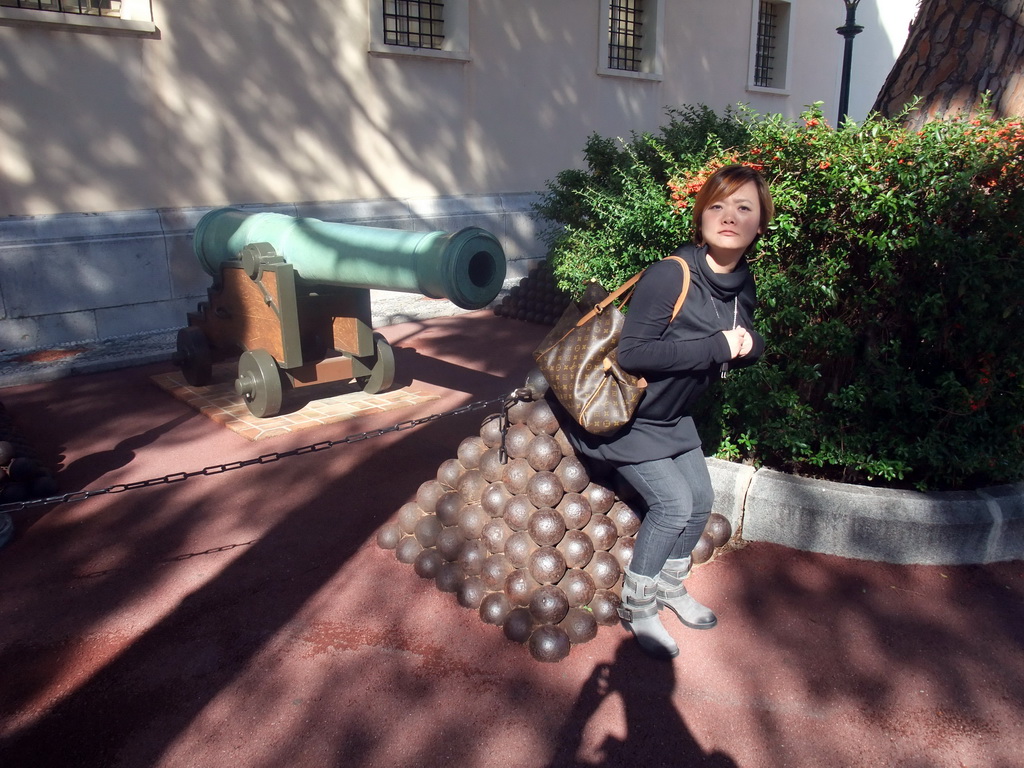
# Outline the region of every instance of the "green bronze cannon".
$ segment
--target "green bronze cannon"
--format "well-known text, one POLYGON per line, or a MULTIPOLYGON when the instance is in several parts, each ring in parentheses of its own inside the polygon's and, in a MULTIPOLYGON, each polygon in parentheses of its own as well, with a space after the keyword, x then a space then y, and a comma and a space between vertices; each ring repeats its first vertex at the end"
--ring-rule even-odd
POLYGON ((328 382, 354 380, 368 393, 387 390, 394 382, 394 355, 385 338, 372 330, 370 289, 415 293, 450 301, 464 309, 482 309, 497 296, 505 276, 505 256, 498 240, 483 228, 471 227, 454 232, 416 232, 329 222, 274 213, 248 213, 231 207, 209 211, 195 228, 193 247, 200 264, 214 280, 206 301, 188 315, 188 326, 179 331, 174 359, 191 385, 204 386, 211 381, 214 358, 240 352, 235 388, 256 417, 272 416, 280 411, 285 385, 299 387, 328 382))

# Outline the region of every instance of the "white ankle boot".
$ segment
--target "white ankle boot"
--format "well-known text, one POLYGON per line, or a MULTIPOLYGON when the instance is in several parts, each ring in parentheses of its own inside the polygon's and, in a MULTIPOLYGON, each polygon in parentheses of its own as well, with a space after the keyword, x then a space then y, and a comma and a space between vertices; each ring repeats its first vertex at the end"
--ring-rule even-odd
POLYGON ((642 649, 650 656, 667 660, 680 655, 678 646, 661 623, 657 598, 658 582, 656 578, 635 574, 627 568, 625 572, 622 600, 618 613, 624 624, 635 636, 642 649))
POLYGON ((711 610, 694 599, 683 585, 683 579, 688 576, 691 566, 691 557, 671 559, 666 562, 657 580, 656 600, 659 607, 667 607, 673 611, 684 625, 696 629, 710 629, 716 626, 717 618, 711 610))

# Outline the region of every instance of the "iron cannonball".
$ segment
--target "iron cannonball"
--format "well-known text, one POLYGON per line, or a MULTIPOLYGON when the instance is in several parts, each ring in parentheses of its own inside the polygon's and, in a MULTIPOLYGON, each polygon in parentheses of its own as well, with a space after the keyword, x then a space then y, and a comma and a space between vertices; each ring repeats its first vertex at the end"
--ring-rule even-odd
POLYGON ((467 504, 474 504, 480 501, 484 489, 488 486, 488 482, 479 469, 467 469, 458 480, 456 486, 456 490, 467 504))
POLYGON ((440 553, 434 548, 425 548, 415 558, 413 565, 414 572, 421 578, 430 579, 434 579, 444 561, 440 553))
POLYGON ((503 591, 514 606, 527 606, 534 591, 540 586, 525 568, 518 568, 509 573, 506 578, 503 591))
POLYGON ((582 492, 590 483, 589 473, 581 461, 575 456, 564 456, 554 471, 566 492, 582 492))
POLYGON ((530 637, 533 631, 534 625, 534 620, 527 607, 514 607, 506 616, 502 627, 505 637, 512 642, 521 643, 525 643, 530 637))
POLYGON ((505 464, 501 479, 509 492, 515 495, 526 493, 529 482, 536 473, 524 458, 510 459, 506 465, 505 464))
POLYGON ((526 457, 532 468, 538 471, 554 471, 564 459, 557 441, 551 435, 541 434, 533 437, 528 446, 526 457))
POLYGON ((32 480, 30 487, 30 495, 35 498, 44 498, 56 494, 58 490, 58 485, 54 477, 50 474, 48 470, 43 469, 41 474, 32 480))
POLYGON ((694 547, 691 553, 691 559, 693 564, 701 564, 710 560, 714 552, 714 545, 710 535, 706 532, 704 532, 694 547))
POLYGON ((445 527, 438 533, 435 545, 437 549, 447 561, 454 561, 458 559, 461 553, 465 540, 461 533, 457 527, 445 527))
POLYGON ((481 532, 481 539, 485 544, 489 552, 494 553, 503 553, 507 539, 513 532, 502 518, 492 518, 483 528, 481 532))
POLYGON ((423 548, 415 536, 403 536, 394 549, 398 561, 407 564, 413 563, 423 548))
POLYGON ((592 514, 590 503, 584 495, 577 493, 566 493, 556 508, 563 518, 568 529, 583 529, 590 521, 592 514))
POLYGON ((606 514, 612 507, 616 499, 614 492, 605 486, 591 482, 581 494, 589 501, 593 514, 606 514))
POLYGON ((454 593, 458 591, 465 579, 465 576, 461 565, 456 562, 445 562, 441 564, 435 577, 435 584, 440 591, 450 593, 454 593))
POLYGON ((599 625, 606 626, 613 626, 619 622, 619 618, 617 610, 622 601, 618 595, 609 590, 598 590, 590 602, 589 607, 595 619, 599 625))
POLYGON ((554 508, 561 500, 564 494, 563 486, 556 475, 551 472, 536 472, 529 480, 526 491, 528 499, 537 508, 549 507, 554 508))
POLYGON ((568 601, 563 591, 557 586, 548 584, 541 586, 534 590, 530 598, 529 607, 530 613, 537 622, 543 624, 556 624, 564 618, 569 608, 568 601))
POLYGON ((535 543, 542 547, 555 546, 561 541, 566 532, 565 522, 560 513, 550 508, 541 508, 530 515, 527 525, 527 529, 535 543))
POLYGON ((587 525, 583 530, 591 539, 596 550, 608 551, 614 545, 618 538, 618 530, 613 520, 605 515, 594 514, 587 525))
POLYGON ((562 553, 568 568, 583 568, 589 563, 593 556, 595 551, 594 545, 590 537, 582 531, 574 529, 567 531, 557 547, 562 553))
POLYGON ((390 522, 385 524, 378 529, 377 538, 378 546, 384 549, 395 549, 402 538, 404 533, 398 524, 394 522, 390 522))
POLYGON ((468 576, 476 576, 481 574, 483 565, 489 554, 483 542, 478 539, 464 542, 458 557, 458 560, 462 565, 464 573, 468 576))
POLYGON ((458 481, 465 469, 457 459, 452 458, 446 460, 439 466, 436 477, 437 481, 448 490, 455 490, 458 481))
POLYGON ((632 559, 635 542, 635 538, 628 538, 620 536, 615 544, 609 551, 616 559, 624 571, 630 564, 632 559))
POLYGON ((485 512, 481 505, 477 504, 468 504, 461 509, 458 518, 458 527, 464 538, 468 540, 481 538, 483 528, 487 523, 491 521, 491 517, 485 512))
POLYGON ((538 368, 532 368, 527 375, 524 384, 524 388, 528 390, 535 401, 540 402, 550 387, 546 379, 538 368))
POLYGON ((6 480, 0 480, 0 504, 24 502, 29 499, 31 495, 30 490, 25 483, 6 480))
POLYGON ((457 593, 457 598, 460 605, 474 610, 479 608, 484 597, 488 592, 482 580, 479 576, 468 576, 459 586, 457 593))
POLYGON ((397 522, 403 533, 410 534, 414 532, 416 523, 425 514, 417 502, 408 502, 401 507, 397 514, 397 522))
POLYGON ((493 483, 502 480, 503 475, 506 465, 501 462, 500 450, 497 448, 489 448, 481 458, 479 468, 484 477, 488 482, 493 483))
POLYGON ((525 568, 528 564, 530 555, 538 548, 527 531, 515 531, 506 539, 504 553, 509 560, 518 568, 525 568))
POLYGON ((562 452, 563 456, 575 456, 575 450, 569 441, 567 436, 564 430, 558 429, 553 436, 558 443, 562 452))
POLYGON ((501 592, 491 592, 483 597, 480 604, 479 609, 481 620, 488 624, 499 626, 503 625, 512 607, 506 595, 501 592))
POLYGON ((526 458, 529 445, 534 437, 534 435, 527 425, 521 423, 510 426, 507 432, 505 444, 506 450, 509 456, 514 459, 526 458))
POLYGON ((416 503, 425 513, 430 514, 434 513, 437 501, 447 491, 435 478, 422 483, 419 487, 416 494, 416 503))
POLYGON ((436 545, 437 537, 443 528, 443 526, 439 519, 434 515, 426 515, 418 520, 415 526, 414 531, 415 538, 418 540, 422 547, 432 547, 436 545))
POLYGON ((571 649, 571 643, 565 629, 558 626, 546 624, 539 627, 530 635, 528 646, 531 654, 534 659, 541 662, 555 663, 567 657, 571 649))
POLYGON ((480 504, 491 517, 502 517, 505 505, 513 495, 505 486, 501 481, 492 482, 486 487, 481 495, 480 504))
POLYGON ((712 513, 709 518, 705 526, 705 532, 709 535, 715 548, 724 546, 729 540, 732 533, 731 526, 727 518, 718 513, 712 513))
POLYGON ((561 552, 555 547, 542 547, 529 554, 527 567, 534 580, 541 584, 555 584, 561 580, 567 569, 565 559, 561 552))
POLYGON ((584 570, 593 578, 596 588, 606 590, 611 589, 617 585, 622 574, 621 566, 615 557, 610 552, 597 551, 584 570))
POLYGON ((502 514, 502 518, 511 530, 516 531, 526 530, 530 518, 537 508, 532 504, 527 496, 523 495, 516 495, 507 501, 502 514))
POLYGON ((479 431, 479 435, 488 448, 498 448, 501 443, 501 424, 499 414, 490 414, 483 422, 479 431))
POLYGON ((596 586, 592 577, 584 570, 576 568, 569 568, 558 584, 566 596, 571 607, 578 607, 588 605, 594 597, 596 590, 596 586))
POLYGON ((606 515, 615 523, 619 535, 623 537, 630 537, 635 535, 639 531, 642 521, 638 514, 628 505, 621 501, 616 501, 606 515))
POLYGON ((16 451, 15 446, 10 442, 6 440, 0 442, 0 466, 6 466, 16 455, 16 451))
POLYGON ((532 409, 532 402, 528 400, 518 400, 508 409, 508 417, 510 425, 514 426, 526 424, 529 414, 532 409))
POLYGON ((528 417, 527 424, 536 435, 544 434, 553 436, 559 430, 559 425, 556 417, 549 404, 545 399, 542 398, 535 401, 528 417))
POLYGON ((483 563, 480 575, 487 587, 492 590, 503 590, 507 577, 515 568, 504 554, 499 553, 490 555, 483 563))
POLYGON ((18 482, 31 480, 39 473, 39 466, 37 461, 27 455, 21 455, 13 458, 7 465, 4 470, 11 480, 18 482))
POLYGON ((594 639, 597 635, 598 625, 593 613, 578 607, 571 607, 559 625, 565 632, 570 642, 574 645, 582 644, 594 639))
POLYGON ((480 436, 471 436, 466 438, 459 444, 456 455, 462 465, 467 469, 475 469, 479 468, 480 460, 488 448, 480 436))
POLYGON ((435 513, 437 517, 444 526, 452 526, 457 525, 461 512, 465 504, 460 494, 456 491, 448 491, 438 500, 435 513))

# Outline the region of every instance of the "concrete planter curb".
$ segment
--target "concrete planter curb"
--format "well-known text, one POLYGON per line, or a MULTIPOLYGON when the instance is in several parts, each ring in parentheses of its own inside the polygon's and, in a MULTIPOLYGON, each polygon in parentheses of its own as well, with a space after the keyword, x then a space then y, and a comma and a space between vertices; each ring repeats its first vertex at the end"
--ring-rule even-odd
POLYGON ((716 511, 725 516, 743 541, 776 543, 791 548, 858 559, 903 564, 960 565, 1024 559, 1024 484, 999 486, 973 491, 923 493, 905 490, 891 490, 809 479, 709 458, 708 462, 716 492, 716 511))

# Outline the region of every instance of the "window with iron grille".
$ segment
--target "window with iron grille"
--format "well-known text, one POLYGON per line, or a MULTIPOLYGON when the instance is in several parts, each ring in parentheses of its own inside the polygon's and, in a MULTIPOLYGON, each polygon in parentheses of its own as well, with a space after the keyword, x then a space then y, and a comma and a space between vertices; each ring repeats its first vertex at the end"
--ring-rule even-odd
POLYGON ((790 30, 793 4, 791 0, 752 0, 751 14, 750 65, 748 88, 765 89, 782 92, 787 90, 789 50, 791 45, 790 30))
POLYGON ((608 69, 635 72, 641 71, 643 59, 643 32, 644 0, 609 0, 609 44, 608 69))
POLYGON ((443 15, 444 3, 439 0, 383 0, 383 19, 384 43, 390 45, 441 50, 444 42, 444 22, 443 15))
POLYGON ((775 4, 761 0, 760 4, 757 23, 757 32, 754 71, 754 85, 761 87, 772 87, 774 83, 774 71, 778 29, 778 19, 775 4))
POLYGON ((118 0, 0 0, 0 7, 8 7, 33 10, 100 16, 120 17, 122 3, 118 0))

